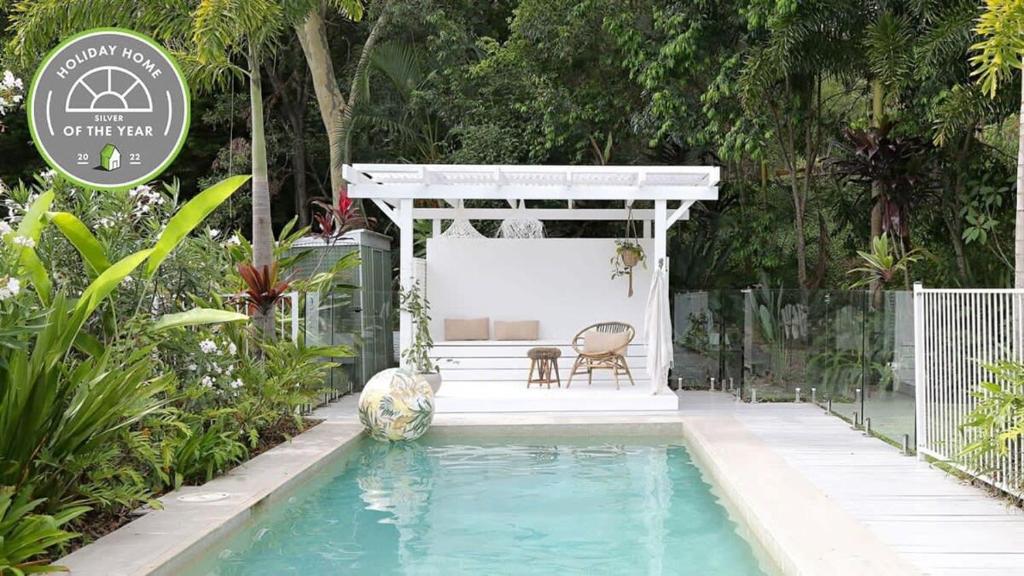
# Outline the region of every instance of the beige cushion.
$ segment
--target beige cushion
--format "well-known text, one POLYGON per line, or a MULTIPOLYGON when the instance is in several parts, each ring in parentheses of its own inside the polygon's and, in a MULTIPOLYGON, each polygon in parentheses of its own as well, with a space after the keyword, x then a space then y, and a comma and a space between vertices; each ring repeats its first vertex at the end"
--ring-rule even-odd
POLYGON ((539 321, 531 320, 527 321, 494 321, 494 339, 499 341, 522 340, 537 340, 539 332, 539 321))
POLYGON ((444 321, 445 333, 445 340, 451 341, 466 340, 489 340, 489 318, 464 319, 449 319, 447 317, 444 321))
POLYGON ((589 330, 584 335, 584 339, 583 352, 587 354, 603 354, 612 352, 623 355, 629 342, 629 336, 627 332, 607 333, 609 332, 599 332, 595 330, 589 330))

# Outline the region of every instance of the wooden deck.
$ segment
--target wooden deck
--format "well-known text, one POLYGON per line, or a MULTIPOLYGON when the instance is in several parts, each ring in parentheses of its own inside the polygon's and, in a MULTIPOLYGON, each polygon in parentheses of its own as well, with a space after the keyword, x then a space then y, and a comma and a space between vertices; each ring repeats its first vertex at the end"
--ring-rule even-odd
POLYGON ((1024 512, 988 495, 983 489, 967 485, 918 459, 901 455, 897 449, 852 429, 844 422, 809 404, 738 404, 725 394, 702 392, 683 392, 679 401, 684 423, 689 417, 732 417, 849 515, 865 526, 883 543, 924 574, 959 576, 1001 576, 1024 575, 1024 512))

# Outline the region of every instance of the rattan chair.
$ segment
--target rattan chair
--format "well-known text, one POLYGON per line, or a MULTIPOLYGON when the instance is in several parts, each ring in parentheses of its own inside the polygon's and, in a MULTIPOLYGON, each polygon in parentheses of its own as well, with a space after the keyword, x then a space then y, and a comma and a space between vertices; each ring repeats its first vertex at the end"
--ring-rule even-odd
POLYGON ((582 330, 573 338, 571 345, 578 355, 572 368, 566 387, 570 387, 573 378, 576 374, 586 372, 588 376, 588 385, 592 384, 593 371, 604 369, 612 371, 616 385, 616 389, 619 389, 619 375, 624 374, 628 377, 631 384, 636 386, 623 353, 635 336, 635 329, 628 324, 620 322, 602 322, 587 327, 582 330), (627 338, 625 344, 615 350, 584 352, 584 345, 585 335, 590 331, 605 333, 627 333, 627 338))

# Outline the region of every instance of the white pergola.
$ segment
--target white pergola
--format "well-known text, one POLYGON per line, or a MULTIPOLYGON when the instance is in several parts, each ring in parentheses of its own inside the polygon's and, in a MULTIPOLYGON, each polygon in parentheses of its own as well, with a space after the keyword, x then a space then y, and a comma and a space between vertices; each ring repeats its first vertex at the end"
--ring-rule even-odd
MULTIPOLYGON (((626 221, 629 215, 628 207, 637 201, 653 201, 653 209, 632 209, 632 219, 643 222, 643 236, 653 239, 653 263, 667 268, 667 230, 681 219, 687 219, 690 207, 697 201, 718 199, 719 167, 689 166, 566 166, 488 165, 353 164, 342 167, 350 198, 371 199, 400 230, 400 284, 403 290, 409 289, 413 281, 413 226, 415 220, 432 220, 434 236, 441 232, 441 221, 455 219, 457 205, 464 200, 497 200, 507 202, 508 208, 464 208, 463 215, 470 220, 499 220, 523 215, 517 207, 521 201, 540 200, 564 202, 565 208, 526 208, 526 216, 543 221, 593 220, 626 221), (575 208, 573 202, 582 200, 621 202, 622 208, 575 208), (418 207, 416 200, 444 201, 449 208, 418 207)), ((403 311, 400 321, 402 350, 406 349, 411 339, 411 318, 403 311)))

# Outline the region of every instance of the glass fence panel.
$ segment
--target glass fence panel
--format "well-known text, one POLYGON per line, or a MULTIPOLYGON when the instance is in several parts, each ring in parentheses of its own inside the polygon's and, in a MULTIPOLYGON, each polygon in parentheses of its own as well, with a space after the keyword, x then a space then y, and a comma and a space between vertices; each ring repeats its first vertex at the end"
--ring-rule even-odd
POLYGON ((870 420, 871 431, 898 445, 906 441, 908 446, 914 446, 915 413, 914 402, 914 331, 912 292, 886 292, 874 303, 869 314, 868 335, 866 347, 868 367, 863 404, 863 416, 870 420))
POLYGON ((913 308, 911 292, 882 292, 875 294, 865 291, 770 289, 762 287, 743 290, 682 291, 673 295, 675 363, 672 373, 672 387, 708 389, 731 390, 747 401, 796 401, 813 402, 862 427, 868 418, 873 431, 900 446, 905 439, 912 448, 914 444, 914 389, 913 308))

